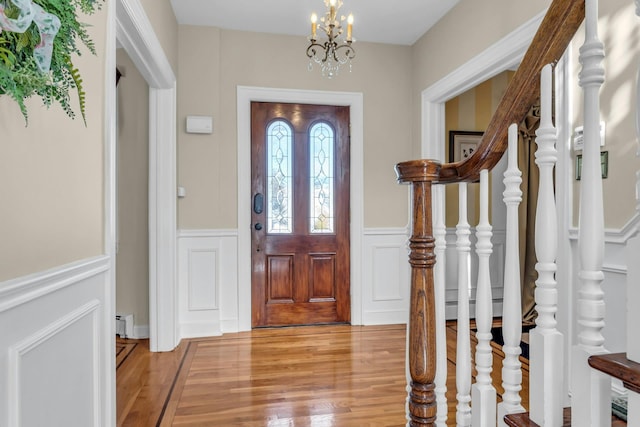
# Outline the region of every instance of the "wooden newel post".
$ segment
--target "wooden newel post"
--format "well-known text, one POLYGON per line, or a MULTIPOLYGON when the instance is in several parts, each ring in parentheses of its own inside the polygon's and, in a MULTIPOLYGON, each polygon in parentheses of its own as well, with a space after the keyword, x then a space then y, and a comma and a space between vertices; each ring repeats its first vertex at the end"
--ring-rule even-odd
POLYGON ((432 228, 432 182, 437 180, 440 164, 431 160, 415 160, 395 165, 399 183, 410 183, 412 187, 412 234, 410 238, 411 291, 410 302, 409 337, 409 371, 411 378, 409 398, 409 426, 434 426, 437 409, 435 393, 436 347, 434 280, 433 268, 435 263, 435 241, 432 228))

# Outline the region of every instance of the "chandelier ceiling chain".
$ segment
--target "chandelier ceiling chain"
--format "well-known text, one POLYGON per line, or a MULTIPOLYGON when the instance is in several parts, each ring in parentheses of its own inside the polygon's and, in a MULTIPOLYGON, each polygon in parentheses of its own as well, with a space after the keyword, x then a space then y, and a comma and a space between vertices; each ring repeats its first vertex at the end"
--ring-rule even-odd
POLYGON ((311 35, 309 39, 311 43, 307 48, 306 52, 309 59, 309 70, 313 69, 313 61, 320 65, 322 71, 322 75, 328 78, 332 78, 338 74, 339 67, 349 62, 349 71, 351 71, 351 60, 355 58, 356 53, 352 45, 355 40, 352 36, 353 16, 351 13, 346 19, 343 15, 338 20, 338 11, 343 4, 342 0, 324 0, 327 11, 324 17, 320 18, 320 23, 318 23, 318 17, 314 12, 311 17, 311 35), (323 43, 317 40, 318 26, 326 34, 326 39, 323 43), (340 40, 343 30, 341 22, 347 20, 347 33, 345 40, 340 40))

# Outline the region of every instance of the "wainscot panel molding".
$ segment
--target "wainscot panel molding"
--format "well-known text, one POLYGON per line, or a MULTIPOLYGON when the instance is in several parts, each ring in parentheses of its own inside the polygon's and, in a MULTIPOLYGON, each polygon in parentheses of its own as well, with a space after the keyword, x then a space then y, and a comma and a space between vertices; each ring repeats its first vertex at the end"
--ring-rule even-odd
MULTIPOLYGON (((238 230, 181 230, 178 234, 179 307, 180 333, 181 338, 210 336, 240 331, 238 314, 242 304, 250 305, 252 301, 238 301, 238 230)), ((408 314, 410 275, 410 267, 408 263, 408 228, 372 228, 363 230, 362 251, 363 266, 361 274, 352 274, 352 277, 362 277, 362 306, 352 308, 362 313, 362 325, 406 323, 408 314)))
POLYGON ((408 262, 409 251, 408 247, 409 231, 406 226, 405 228, 369 228, 364 230, 363 243, 363 278, 362 291, 363 313, 363 325, 407 323, 409 310, 410 282, 410 266, 408 262))
MULTIPOLYGON (((602 269, 604 276, 603 287, 605 294, 605 325, 603 332, 605 339, 607 350, 611 352, 627 352, 626 336, 627 332, 626 306, 627 296, 627 285, 629 280, 637 280, 629 271, 634 271, 630 267, 629 260, 638 260, 637 250, 634 245, 640 224, 640 215, 636 212, 627 223, 621 229, 605 229, 604 254, 602 269)), ((574 279, 573 288, 577 291, 580 285, 578 274, 579 254, 577 247, 578 237, 578 230, 572 227, 569 231, 571 246, 571 255, 573 260, 573 275, 574 279)), ((573 304, 577 303, 574 296, 573 304)))
POLYGON ((67 414, 67 418, 82 425, 97 425, 99 421, 100 392, 99 387, 100 383, 99 372, 92 367, 99 366, 98 317, 99 301, 93 300, 17 343, 9 349, 9 394, 10 400, 9 413, 10 425, 44 425, 53 422, 47 414, 55 411, 57 406, 68 406, 72 402, 80 409, 72 414, 67 414), (69 369, 81 373, 93 381, 83 382, 82 387, 72 388, 72 395, 59 392, 59 384, 66 382, 69 369))
POLYGON ((220 335, 224 332, 238 332, 237 267, 237 230, 181 230, 178 234, 178 297, 178 312, 180 338, 190 338, 220 335))
POLYGON ((113 321, 107 321, 111 316, 107 299, 111 293, 111 257, 100 256, 65 265, 42 272, 0 283, 0 377, 7 386, 0 388, 0 425, 31 427, 46 425, 72 425, 103 426, 112 424, 111 388, 115 350, 113 321))

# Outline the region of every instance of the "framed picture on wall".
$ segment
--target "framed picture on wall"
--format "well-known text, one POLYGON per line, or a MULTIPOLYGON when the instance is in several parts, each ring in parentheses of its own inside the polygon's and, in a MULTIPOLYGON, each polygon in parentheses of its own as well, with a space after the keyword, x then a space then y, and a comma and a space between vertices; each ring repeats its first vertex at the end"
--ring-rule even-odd
POLYGON ((482 138, 483 132, 467 131, 449 131, 449 162, 458 162, 466 159, 472 155, 476 150, 482 138))

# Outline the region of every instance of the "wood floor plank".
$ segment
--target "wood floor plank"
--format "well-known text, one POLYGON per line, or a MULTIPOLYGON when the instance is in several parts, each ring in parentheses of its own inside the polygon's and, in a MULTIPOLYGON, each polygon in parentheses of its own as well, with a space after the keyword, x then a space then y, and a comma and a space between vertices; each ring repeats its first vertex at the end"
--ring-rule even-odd
POLYGON ((185 379, 180 401, 172 418, 172 425, 230 425, 275 425, 355 425, 405 425, 404 402, 406 396, 404 366, 405 326, 392 326, 369 328, 345 326, 327 326, 262 330, 255 330, 246 338, 227 340, 223 337, 198 343, 188 375, 185 379), (218 360, 224 362, 212 367, 211 360, 218 360))
POLYGON ((118 426, 129 426, 133 427, 156 426, 179 370, 188 342, 182 342, 173 352, 155 353, 149 352, 148 340, 135 340, 137 345, 116 371, 117 397, 116 402, 117 422, 118 426))
MULTIPOLYGON (((141 341, 123 363, 117 374, 118 426, 367 426, 405 426, 406 389, 405 359, 406 331, 405 325, 365 326, 331 325, 326 326, 262 329, 198 340, 183 340, 178 349, 170 353, 148 353, 148 342, 141 341)), ((455 324, 448 326, 448 425, 455 426, 455 324)), ((494 365, 494 379, 500 380, 499 365, 494 365)))

